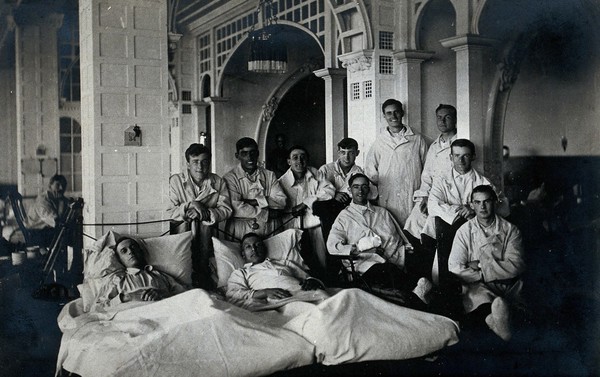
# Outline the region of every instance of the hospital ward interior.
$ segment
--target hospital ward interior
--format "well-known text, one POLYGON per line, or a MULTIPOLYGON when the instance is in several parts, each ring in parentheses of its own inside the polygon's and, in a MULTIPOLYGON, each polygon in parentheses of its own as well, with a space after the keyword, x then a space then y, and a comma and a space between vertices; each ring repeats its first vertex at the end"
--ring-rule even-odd
POLYGON ((600 61, 600 0, 0 0, 0 376, 13 376, 591 376, 600 375, 600 61))

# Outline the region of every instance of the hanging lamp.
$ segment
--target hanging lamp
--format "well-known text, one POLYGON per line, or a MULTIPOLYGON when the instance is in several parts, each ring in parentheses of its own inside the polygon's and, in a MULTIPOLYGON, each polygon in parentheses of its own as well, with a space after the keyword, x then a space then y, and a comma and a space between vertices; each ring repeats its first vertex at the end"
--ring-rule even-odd
POLYGON ((255 12, 255 23, 249 31, 250 47, 250 51, 248 63, 248 71, 260 73, 285 73, 287 70, 287 49, 284 38, 281 37, 282 30, 281 26, 277 24, 277 9, 272 0, 259 0, 259 4, 255 12))

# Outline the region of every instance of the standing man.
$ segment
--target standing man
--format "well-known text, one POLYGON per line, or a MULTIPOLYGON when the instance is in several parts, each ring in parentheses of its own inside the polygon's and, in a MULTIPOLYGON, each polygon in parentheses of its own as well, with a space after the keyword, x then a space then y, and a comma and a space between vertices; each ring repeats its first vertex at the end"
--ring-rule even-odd
POLYGON ((287 156, 286 139, 284 134, 276 134, 275 139, 276 147, 268 152, 266 163, 266 168, 274 172, 278 178, 286 172, 288 168, 287 161, 287 156))
POLYGON ((287 198, 274 173, 258 166, 258 159, 259 155, 258 146, 254 139, 243 137, 236 142, 236 151, 235 155, 240 164, 224 175, 229 191, 234 215, 227 221, 226 230, 234 239, 240 239, 243 235, 252 232, 261 236, 268 236, 281 225, 281 212, 285 207, 287 198))
POLYGON ((522 286, 521 276, 525 269, 521 234, 515 226, 497 215, 495 210, 498 199, 493 188, 488 185, 479 185, 472 190, 470 205, 476 216, 459 228, 453 243, 448 263, 450 271, 458 277, 463 286, 463 305, 469 321, 485 322, 491 330, 504 340, 511 339, 510 318, 510 304, 519 303, 522 286))
MULTIPOLYGON (((350 203, 352 199, 350 195, 348 181, 354 174, 363 173, 363 169, 359 166, 355 164, 356 157, 360 154, 357 141, 351 138, 344 138, 337 144, 338 150, 338 159, 334 162, 329 163, 321 166, 318 172, 320 179, 326 180, 334 186, 336 191, 333 199, 328 201, 314 202, 313 209, 316 215, 320 217, 325 239, 329 232, 330 228, 338 214, 350 203)), ((377 196, 375 191, 375 195, 370 194, 368 199, 375 199, 377 196)))
POLYGON ((308 165, 309 154, 304 147, 298 145, 290 148, 288 156, 288 163, 290 167, 286 173, 278 179, 287 197, 286 212, 291 212, 284 220, 287 229, 294 228, 304 229, 309 234, 313 253, 317 260, 313 266, 323 271, 326 266, 326 252, 325 243, 321 229, 319 217, 313 214, 313 206, 315 202, 330 200, 335 196, 335 188, 330 182, 319 178, 317 169, 308 165), (297 217, 290 221, 291 216, 297 217))
POLYGON ((413 237, 420 239, 421 231, 426 221, 428 212, 427 207, 428 198, 434 178, 443 175, 452 169, 452 164, 450 156, 449 158, 451 144, 456 138, 457 131, 456 127, 457 119, 457 112, 454 106, 444 104, 440 104, 436 110, 436 120, 438 129, 440 134, 429 147, 425 163, 421 177, 421 184, 418 190, 414 192, 413 197, 415 204, 406 223, 405 228, 413 237))
POLYGON ((404 112, 402 108, 402 103, 394 99, 387 99, 381 107, 388 126, 376 139, 367 155, 365 165, 365 172, 379 189, 379 204, 390 211, 401 226, 404 226, 413 206, 412 196, 415 190, 419 187, 421 175, 427 150, 427 144, 422 136, 414 133, 412 129, 402 123, 404 112))
POLYGON ((225 220, 231 216, 232 210, 229 194, 225 181, 217 175, 210 172, 211 158, 211 152, 205 145, 194 143, 189 146, 185 153, 187 164, 187 173, 174 174, 170 178, 170 186, 169 193, 170 205, 167 210, 171 217, 172 226, 175 225, 175 234, 190 230, 192 221, 200 221, 198 235, 194 241, 192 257, 192 265, 193 273, 192 278, 194 287, 211 288, 212 284, 210 278, 209 261, 213 254, 211 237, 213 233, 210 226, 225 220))

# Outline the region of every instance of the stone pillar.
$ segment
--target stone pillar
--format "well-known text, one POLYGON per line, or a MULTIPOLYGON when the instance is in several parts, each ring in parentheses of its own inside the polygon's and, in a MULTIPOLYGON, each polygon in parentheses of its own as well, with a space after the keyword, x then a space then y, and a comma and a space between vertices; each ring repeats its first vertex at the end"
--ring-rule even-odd
MULTIPOLYGON (((483 157, 483 148, 485 144, 485 123, 487 111, 488 83, 485 75, 484 54, 494 41, 474 35, 467 34, 446 39, 440 41, 444 47, 450 48, 456 52, 456 81, 458 130, 458 137, 470 139, 475 144, 478 154, 483 157)), ((483 171, 483 158, 475 160, 475 166, 479 171, 483 171)))
MULTIPOLYGON (((169 165, 168 57, 167 40, 167 0, 79 0, 81 67, 82 143, 84 218, 84 223, 125 223, 164 219, 168 217, 167 213, 169 165), (125 145, 125 130, 136 125, 141 129, 141 145, 125 145)), ((106 226, 86 227, 84 231, 94 237, 98 237, 105 232, 112 229, 119 232, 146 235, 157 235, 168 229, 168 222, 142 225, 106 226)))
POLYGON ((342 69, 330 68, 321 69, 313 72, 315 75, 325 80, 325 111, 326 161, 334 161, 337 157, 337 143, 347 135, 347 123, 345 118, 343 90, 344 92, 344 79, 346 75, 346 71, 342 69))
POLYGON ((205 100, 207 100, 211 106, 211 125, 209 134, 210 140, 210 146, 212 154, 212 171, 222 176, 227 170, 226 162, 230 160, 230 156, 225 155, 226 151, 231 149, 225 148, 226 143, 236 143, 238 136, 232 131, 233 127, 225 127, 224 120, 226 117, 225 113, 227 109, 226 105, 230 98, 220 97, 206 97, 205 100), (218 123, 221 127, 216 127, 218 123))
POLYGON ((421 81, 421 63, 434 55, 434 52, 410 50, 394 51, 394 57, 397 62, 399 80, 398 99, 405 104, 405 122, 414 130, 418 132, 422 132, 422 111, 421 100, 422 96, 421 81))
POLYGON ((46 171, 47 175, 41 174, 41 160, 47 160, 53 167, 60 156, 58 100, 59 87, 57 44, 57 31, 62 24, 63 14, 37 15, 33 13, 17 26, 15 35, 16 59, 16 83, 17 149, 18 189, 24 195, 36 195, 47 187, 50 176, 56 173, 57 166, 46 171))

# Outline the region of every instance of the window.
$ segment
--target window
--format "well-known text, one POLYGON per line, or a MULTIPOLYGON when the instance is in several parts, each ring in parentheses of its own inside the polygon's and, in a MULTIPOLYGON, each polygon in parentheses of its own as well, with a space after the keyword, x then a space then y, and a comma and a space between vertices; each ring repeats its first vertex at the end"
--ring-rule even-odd
POLYGON ((80 89, 79 56, 79 50, 78 19, 77 15, 71 12, 66 12, 63 20, 63 24, 58 33, 59 54, 60 96, 67 101, 80 101, 81 94, 80 89))
POLYGON ((360 98, 360 83, 352 83, 351 86, 351 99, 354 100, 359 100, 360 98))
POLYGON ((379 47, 380 49, 391 50, 393 49, 393 32, 381 31, 379 33, 379 47))
POLYGON ((382 74, 393 74, 393 58, 389 56, 380 56, 379 61, 379 73, 382 74))
POLYGON ((189 104, 182 104, 182 113, 185 114, 191 114, 192 112, 192 106, 189 104))
POLYGON ((363 92, 364 98, 371 98, 372 96, 372 81, 370 80, 363 82, 363 92))
POLYGON ((81 137, 81 126, 76 120, 66 117, 60 117, 60 173, 67 178, 69 191, 78 192, 82 192, 82 178, 81 137))

